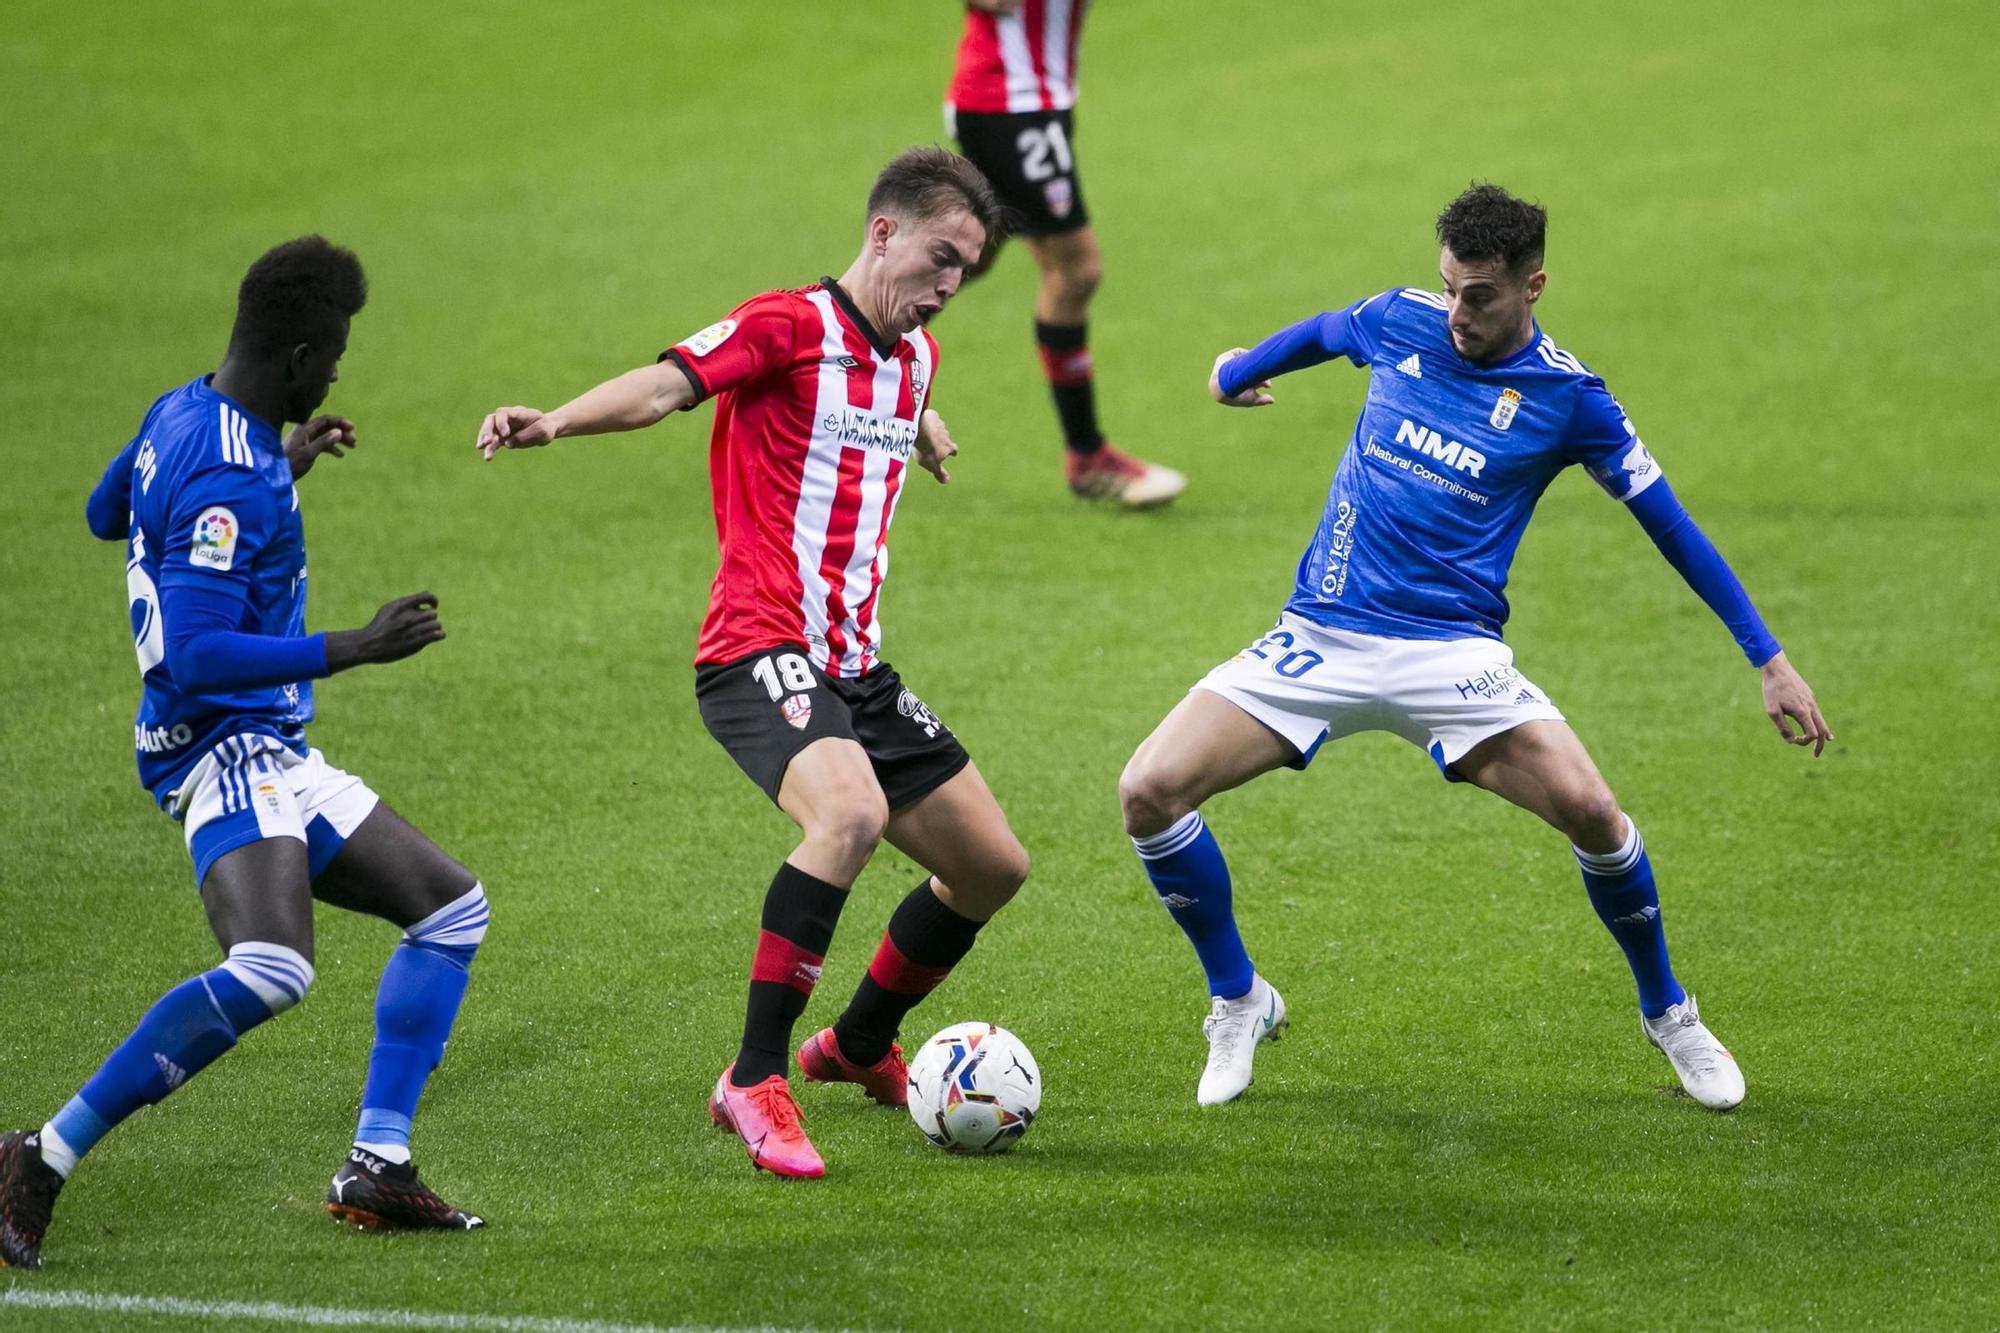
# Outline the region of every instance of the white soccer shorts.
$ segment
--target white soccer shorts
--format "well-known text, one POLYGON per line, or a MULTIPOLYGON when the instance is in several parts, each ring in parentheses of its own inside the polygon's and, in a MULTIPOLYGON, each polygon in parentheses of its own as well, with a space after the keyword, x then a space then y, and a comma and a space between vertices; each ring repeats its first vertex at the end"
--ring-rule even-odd
POLYGON ((1300 754, 1293 767, 1304 768, 1324 741, 1369 730, 1391 731, 1427 751, 1447 780, 1460 780, 1450 767, 1482 740, 1533 720, 1564 720, 1545 694, 1515 668, 1511 649, 1502 641, 1483 638, 1447 640, 1393 639, 1322 627, 1287 611, 1276 627, 1233 658, 1215 668, 1194 686, 1228 699, 1292 744, 1300 754))
POLYGON ((362 780, 327 763, 319 750, 313 748, 304 756, 263 735, 241 735, 219 744, 194 767, 170 808, 182 822, 198 888, 215 860, 238 848, 268 838, 291 837, 307 844, 309 875, 317 877, 377 805, 379 798, 362 780))

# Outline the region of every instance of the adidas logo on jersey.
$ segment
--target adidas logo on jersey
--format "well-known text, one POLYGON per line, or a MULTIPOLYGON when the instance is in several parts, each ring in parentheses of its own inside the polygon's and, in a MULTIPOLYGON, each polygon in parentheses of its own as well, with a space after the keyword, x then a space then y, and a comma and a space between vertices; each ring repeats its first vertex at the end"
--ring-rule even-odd
POLYGON ((1423 378, 1420 359, 1418 354, 1413 352, 1401 362, 1397 363, 1395 369, 1399 372, 1408 376, 1419 379, 1423 378))

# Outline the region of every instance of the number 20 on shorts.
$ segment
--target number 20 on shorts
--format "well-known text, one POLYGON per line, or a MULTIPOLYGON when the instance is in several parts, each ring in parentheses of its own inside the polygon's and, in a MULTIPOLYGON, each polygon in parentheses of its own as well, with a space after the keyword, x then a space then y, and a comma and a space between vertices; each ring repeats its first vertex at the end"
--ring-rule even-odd
POLYGON ((1295 649, 1296 637, 1290 630, 1276 629, 1261 638, 1245 651, 1261 660, 1271 660, 1269 651, 1281 648, 1287 650, 1273 662, 1272 669, 1279 675, 1289 679, 1298 679, 1323 662, 1323 657, 1313 649, 1295 649))

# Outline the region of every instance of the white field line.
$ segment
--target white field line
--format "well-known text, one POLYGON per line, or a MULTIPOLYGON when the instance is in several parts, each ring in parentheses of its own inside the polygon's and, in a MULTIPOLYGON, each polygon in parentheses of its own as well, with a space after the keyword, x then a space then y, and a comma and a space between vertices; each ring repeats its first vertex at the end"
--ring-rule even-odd
MULTIPOLYGON (((434 1330, 444 1333, 719 1333, 723 1331, 554 1317, 463 1314, 290 1305, 272 1302, 205 1301, 166 1297, 129 1296, 76 1291, 42 1290, 23 1283, 0 1289, 0 1308, 29 1309, 70 1309, 131 1315, 175 1316, 206 1321, 252 1321, 316 1327, 434 1330)), ((768 1327, 753 1333, 780 1333, 768 1327)))

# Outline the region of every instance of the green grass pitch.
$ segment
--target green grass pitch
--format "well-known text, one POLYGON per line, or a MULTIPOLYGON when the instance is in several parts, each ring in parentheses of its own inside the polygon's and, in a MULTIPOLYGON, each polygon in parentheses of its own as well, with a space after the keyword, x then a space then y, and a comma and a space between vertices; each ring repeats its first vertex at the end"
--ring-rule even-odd
MULTIPOLYGON (((2000 287, 2000 111, 1990 13, 1982 3, 1417 6, 1104 2, 1086 32, 1078 155, 1108 262, 1092 335, 1112 438, 1191 475, 1183 501, 1148 518, 1082 509, 1061 489, 1058 441, 1029 338, 1030 265, 1015 251, 942 317, 938 403, 965 449, 949 489, 913 479, 885 608, 890 659, 969 744, 1036 861, 1030 886, 913 1026, 984 1017, 1022 1034, 1048 1078, 1043 1119, 1009 1159, 952 1160, 846 1089, 800 1092, 830 1178, 801 1186, 754 1173, 701 1108, 733 1045, 759 898, 791 832, 699 727, 688 664, 713 565, 703 412, 652 431, 478 465, 470 441, 485 409, 557 402, 711 321, 752 292, 840 271, 855 249, 871 173, 901 146, 933 139, 959 19, 948 4, 81 5, 27 1, 0 28, 0 452, 0 1125, 40 1123, 166 987, 213 958, 176 832, 136 789, 125 736, 136 689, 116 551, 86 535, 82 499, 152 397, 219 358, 242 268, 269 243, 316 229, 360 251, 374 287, 329 406, 358 420, 362 447, 306 481, 316 626, 356 625, 392 594, 434 589, 451 637, 419 659, 326 684, 314 738, 484 877, 496 921, 416 1135, 424 1171, 492 1223, 482 1235, 381 1239, 336 1230, 319 1201, 351 1126, 387 927, 323 914, 312 999, 100 1147, 63 1195, 41 1273, 0 1275, 0 1327, 86 1329, 111 1316, 18 1304, 46 1291, 669 1325, 860 1327, 1995 1327, 2000 849, 1996 849, 1995 356, 2000 287), (1497 179, 1552 209, 1545 327, 1607 378, 1816 691, 1840 739, 1818 763, 1777 743, 1737 649, 1628 519, 1575 472, 1551 488, 1516 563, 1510 641, 1580 731, 1653 849, 1678 968, 1747 1070, 1750 1100, 1725 1118, 1663 1093, 1671 1071, 1639 1038, 1624 964, 1589 911, 1562 840, 1387 737, 1362 737, 1211 804, 1253 954, 1296 1015, 1242 1104, 1198 1113, 1202 979, 1120 835, 1114 788, 1123 759, 1191 682, 1275 616, 1365 383, 1342 365, 1283 380, 1268 412, 1221 412, 1202 393, 1211 355, 1306 314, 1435 273, 1430 217, 1472 177, 1497 179)), ((885 849, 859 883, 807 1024, 836 1013, 915 868, 885 849)))

